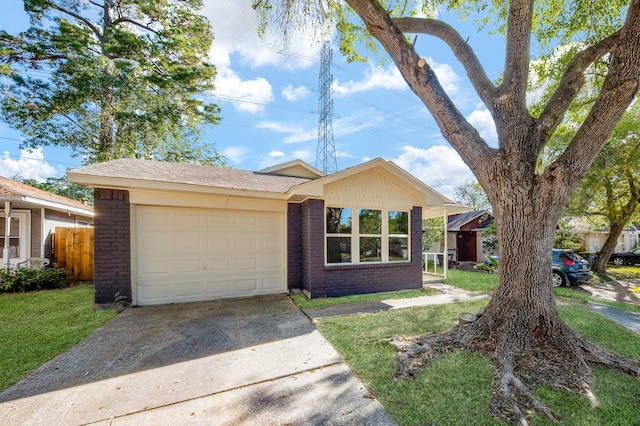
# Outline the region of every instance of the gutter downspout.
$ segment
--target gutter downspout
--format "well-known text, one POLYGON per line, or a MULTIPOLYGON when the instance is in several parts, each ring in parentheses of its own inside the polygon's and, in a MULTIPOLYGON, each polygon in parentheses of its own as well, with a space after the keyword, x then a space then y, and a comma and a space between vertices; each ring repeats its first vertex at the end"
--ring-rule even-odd
POLYGON ((9 270, 10 266, 10 242, 11 220, 11 202, 6 200, 4 205, 5 221, 5 229, 4 236, 5 234, 3 252, 3 256, 6 261, 6 269, 9 270))

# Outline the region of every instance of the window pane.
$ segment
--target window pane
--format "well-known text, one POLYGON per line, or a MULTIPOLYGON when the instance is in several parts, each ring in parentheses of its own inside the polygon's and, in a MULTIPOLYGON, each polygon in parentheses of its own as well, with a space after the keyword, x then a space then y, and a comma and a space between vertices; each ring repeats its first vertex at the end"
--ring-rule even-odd
POLYGON ((360 237, 360 262, 377 262, 381 261, 381 238, 377 237, 360 237))
POLYGON ((389 234, 400 234, 407 235, 409 234, 408 217, 408 212, 400 211, 389 211, 389 234))
POLYGON ((352 215, 351 208, 342 208, 328 207, 326 213, 327 229, 327 233, 331 234, 333 233, 350 234, 352 226, 352 215))
POLYGON ((360 226, 359 231, 360 234, 382 234, 382 219, 381 210, 360 209, 359 214, 359 222, 360 226))
POLYGON ((404 261, 408 260, 408 238, 404 237, 389 237, 389 261, 404 261))
POLYGON ((327 237, 327 263, 351 263, 351 237, 327 237))

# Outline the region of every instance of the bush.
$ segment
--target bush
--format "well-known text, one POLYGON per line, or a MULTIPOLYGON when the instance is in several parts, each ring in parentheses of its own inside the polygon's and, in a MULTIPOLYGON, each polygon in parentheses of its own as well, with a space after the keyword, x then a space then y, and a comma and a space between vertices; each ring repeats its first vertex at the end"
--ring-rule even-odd
POLYGON ((40 290, 61 288, 70 285, 73 280, 71 276, 63 269, 57 268, 35 269, 19 268, 10 270, 0 269, 0 293, 9 292, 24 292, 40 290))

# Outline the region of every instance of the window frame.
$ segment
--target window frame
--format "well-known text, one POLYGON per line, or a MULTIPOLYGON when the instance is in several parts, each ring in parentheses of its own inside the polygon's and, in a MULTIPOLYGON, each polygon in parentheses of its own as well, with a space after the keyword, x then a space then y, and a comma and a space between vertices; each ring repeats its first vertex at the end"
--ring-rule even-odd
MULTIPOLYGON (((24 261, 30 257, 31 249, 31 235, 30 230, 31 212, 27 210, 26 211, 20 210, 11 210, 10 218, 19 218, 18 233, 18 245, 17 256, 10 256, 10 264, 15 264, 24 261)), ((6 260, 4 257, 4 240, 6 236, 4 235, 5 227, 3 223, 0 238, 0 263, 6 265, 6 260)), ((1 217, 6 220, 6 216, 0 213, 1 217)), ((13 238, 10 235, 9 238, 13 238)))
POLYGON ((387 264, 409 263, 412 261, 411 252, 411 210, 398 208, 374 208, 359 206, 336 205, 324 206, 323 218, 324 228, 324 260, 325 266, 337 266, 387 264), (329 209, 337 209, 335 208, 347 209, 351 209, 351 234, 339 233, 327 233, 327 216, 329 209), (328 242, 331 237, 351 238, 351 261, 337 263, 329 262, 329 251, 328 242), (381 212, 381 234, 364 234, 360 233, 360 214, 361 210, 373 210, 381 212), (380 260, 372 261, 361 260, 360 247, 360 238, 380 238, 380 260), (402 212, 407 214, 407 234, 393 234, 389 233, 389 216, 390 212, 402 212), (389 255, 390 238, 394 237, 407 239, 407 259, 390 260, 389 255))

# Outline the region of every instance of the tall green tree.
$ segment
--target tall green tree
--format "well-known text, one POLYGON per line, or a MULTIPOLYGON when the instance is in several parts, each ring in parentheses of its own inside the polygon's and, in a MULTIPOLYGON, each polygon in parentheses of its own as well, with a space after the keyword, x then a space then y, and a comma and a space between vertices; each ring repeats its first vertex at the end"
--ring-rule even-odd
POLYGON ((24 32, 12 35, 0 30, 0 72, 9 83, 1 85, 0 118, 26 135, 25 147, 54 145, 71 147, 76 155, 81 155, 85 164, 125 157, 163 159, 174 161, 197 161, 203 163, 219 163, 222 159, 213 146, 200 141, 203 125, 219 122, 219 107, 206 101, 205 92, 214 87, 215 67, 206 60, 213 37, 208 20, 197 13, 203 0, 24 0, 24 7, 30 18, 32 26, 24 32))
POLYGON ((594 270, 601 273, 606 272, 607 262, 615 250, 618 239, 624 229, 638 213, 640 202, 640 108, 634 108, 626 113, 591 167, 587 175, 574 194, 567 209, 577 215, 580 214, 603 219, 609 230, 607 237, 594 262, 594 270))
POLYGON ((551 281, 551 254, 557 223, 569 199, 640 88, 640 0, 555 0, 547 1, 521 0, 452 2, 448 1, 370 0, 258 0, 253 3, 265 23, 302 25, 326 19, 340 31, 340 50, 354 59, 362 57, 357 48, 363 45, 386 51, 408 84, 434 118, 443 135, 472 170, 493 207, 500 255, 499 283, 484 314, 474 322, 443 333, 397 340, 401 374, 412 375, 426 362, 454 348, 485 353, 495 364, 491 411, 497 416, 508 416, 524 425, 533 411, 552 418, 556 415, 533 395, 529 388, 540 383, 583 393, 595 404, 597 400, 591 391, 591 364, 601 364, 638 377, 640 367, 590 342, 569 328, 559 317, 551 281), (430 63, 430 43, 416 42, 416 35, 434 37, 446 44, 466 71, 468 79, 495 122, 498 138, 498 147, 489 146, 454 103, 441 84, 430 63), (443 8, 491 25, 505 36, 504 70, 498 83, 490 80, 471 43, 452 26, 440 19, 443 8), (606 75, 589 103, 589 113, 578 122, 567 146, 550 164, 539 170, 538 160, 573 103, 581 100, 586 76, 597 62, 606 75), (553 87, 553 94, 541 108, 529 108, 528 97, 533 42, 545 49, 563 45, 563 59, 545 75, 537 74, 553 87))
POLYGON ((454 188, 456 203, 469 207, 475 211, 490 210, 491 206, 485 193, 480 184, 475 181, 468 181, 459 185, 454 188))
POLYGON ((53 177, 47 178, 45 182, 40 182, 33 179, 22 179, 16 176, 15 180, 27 185, 55 194, 59 195, 82 202, 86 200, 88 204, 93 205, 94 198, 93 189, 82 187, 73 183, 68 182, 65 178, 55 178, 53 177))

